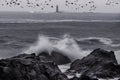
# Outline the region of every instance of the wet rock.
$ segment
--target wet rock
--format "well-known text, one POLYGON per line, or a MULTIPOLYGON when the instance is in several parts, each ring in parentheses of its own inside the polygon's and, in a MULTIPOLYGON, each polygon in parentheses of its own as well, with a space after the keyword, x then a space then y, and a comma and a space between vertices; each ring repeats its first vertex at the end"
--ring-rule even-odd
POLYGON ((70 69, 67 71, 72 72, 70 71, 75 70, 75 72, 78 72, 83 74, 88 75, 93 77, 94 76, 101 78, 112 78, 120 76, 120 65, 118 65, 118 64, 113 51, 110 51, 110 52, 100 49, 96 49, 87 56, 80 60, 79 59, 73 62, 71 65, 70 69))
POLYGON ((0 60, 0 80, 68 80, 68 78, 61 72, 56 64, 57 63, 53 63, 55 62, 49 60, 42 56, 37 56, 34 54, 20 54, 20 55, 10 58, 0 60))
POLYGON ((43 52, 39 54, 39 56, 43 56, 50 60, 54 61, 55 63, 59 65, 64 64, 70 63, 71 61, 68 57, 62 54, 62 52, 56 51, 52 51, 50 55, 48 52, 43 52))

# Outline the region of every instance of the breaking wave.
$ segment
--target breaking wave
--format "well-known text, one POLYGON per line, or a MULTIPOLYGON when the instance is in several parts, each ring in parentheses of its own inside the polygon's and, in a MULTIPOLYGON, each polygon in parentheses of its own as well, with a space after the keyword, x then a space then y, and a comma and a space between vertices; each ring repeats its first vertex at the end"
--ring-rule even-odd
POLYGON ((50 37, 43 35, 39 35, 39 36, 36 42, 34 43, 24 50, 23 51, 22 53, 29 53, 27 54, 34 53, 39 54, 45 51, 47 51, 49 54, 50 55, 52 51, 56 51, 70 58, 72 61, 76 59, 80 59, 83 58, 83 57, 88 55, 91 51, 89 48, 85 50, 80 46, 82 44, 80 43, 92 45, 96 44, 94 45, 99 44, 103 44, 105 47, 105 45, 113 47, 117 47, 120 46, 120 44, 113 44, 113 41, 111 39, 107 38, 95 37, 81 38, 77 39, 72 37, 68 35, 64 35, 63 37, 58 38, 54 37, 50 37))
POLYGON ((87 51, 81 49, 74 39, 68 35, 65 35, 61 38, 56 38, 44 36, 39 36, 37 42, 32 45, 26 50, 25 49, 24 53, 37 53, 38 54, 44 51, 47 51, 50 55, 51 53, 51 52, 55 50, 56 51, 62 52, 60 53, 62 54, 69 57, 71 60, 80 59, 87 55, 87 54, 91 52, 89 50, 85 50, 87 51))

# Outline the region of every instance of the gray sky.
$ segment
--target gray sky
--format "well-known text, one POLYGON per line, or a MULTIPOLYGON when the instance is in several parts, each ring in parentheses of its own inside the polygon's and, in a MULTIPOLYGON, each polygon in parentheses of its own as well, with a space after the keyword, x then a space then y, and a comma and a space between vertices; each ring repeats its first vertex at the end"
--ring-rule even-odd
MULTIPOLYGON (((54 7, 57 3, 59 6, 60 11, 71 12, 97 12, 112 13, 120 13, 120 5, 120 0, 109 0, 111 2, 108 2, 107 1, 107 0, 78 0, 79 1, 75 3, 78 5, 71 5, 65 6, 66 3, 65 2, 66 0, 51 0, 51 2, 47 2, 50 4, 46 6, 47 5, 43 5, 46 4, 45 1, 50 1, 48 0, 28 0, 34 4, 30 4, 32 6, 36 5, 35 4, 39 4, 39 6, 35 7, 30 7, 26 6, 27 4, 27 0, 18 0, 18 3, 19 1, 21 5, 17 6, 19 5, 10 4, 12 5, 6 5, 6 2, 5 1, 9 2, 12 0, 0 0, 0 11, 23 11, 38 12, 54 12, 56 8, 56 7, 51 8, 52 4, 54 7), (93 1, 96 3, 90 4, 87 3, 91 1, 93 1), (106 1, 107 3, 108 4, 110 5, 107 5, 106 6, 106 1), (91 7, 92 5, 93 7, 91 10, 91 7), (41 8, 44 8, 42 11, 41 8), (79 8, 78 6, 79 4, 80 6, 79 8), (83 7, 82 9, 81 7, 82 5, 83 7), (117 4, 115 3, 119 3, 119 4, 117 4), (84 5, 88 4, 87 5, 87 6, 84 5), (94 7, 93 5, 95 5, 94 7)), ((68 0, 71 3, 77 0, 68 0)))

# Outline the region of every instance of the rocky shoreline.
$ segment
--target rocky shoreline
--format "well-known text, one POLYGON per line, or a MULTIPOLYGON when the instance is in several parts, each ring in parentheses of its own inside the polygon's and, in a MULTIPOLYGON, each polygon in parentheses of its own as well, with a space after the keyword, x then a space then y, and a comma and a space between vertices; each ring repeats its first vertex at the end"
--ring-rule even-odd
POLYGON ((113 51, 106 51, 102 49, 94 49, 90 54, 85 57, 81 59, 78 59, 71 63, 70 68, 64 73, 62 73, 60 69, 58 67, 59 64, 64 64, 69 63, 71 62, 69 58, 68 57, 63 55, 59 53, 54 51, 50 56, 47 52, 43 52, 38 55, 34 54, 36 53, 26 54, 19 54, 18 56, 10 57, 12 58, 2 59, 0 61, 0 80, 100 80, 97 78, 109 79, 113 79, 117 77, 118 79, 120 76, 120 65, 118 64, 113 51), (72 78, 68 78, 68 75, 74 75, 72 78), (78 77, 79 76, 74 76, 77 74, 82 74, 78 77))

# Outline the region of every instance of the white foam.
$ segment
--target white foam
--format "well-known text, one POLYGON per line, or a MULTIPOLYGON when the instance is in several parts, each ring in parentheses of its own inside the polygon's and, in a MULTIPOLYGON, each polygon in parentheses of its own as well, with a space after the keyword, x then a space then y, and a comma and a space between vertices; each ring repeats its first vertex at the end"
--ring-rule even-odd
POLYGON ((70 64, 65 64, 63 65, 58 65, 59 68, 63 73, 67 71, 65 70, 67 70, 70 68, 70 64))
POLYGON ((115 50, 115 54, 118 64, 120 64, 120 50, 116 51, 115 50))
POLYGON ((32 53, 37 53, 38 54, 43 51, 48 51, 50 55, 51 51, 56 50, 62 52, 60 53, 67 56, 72 60, 81 59, 82 58, 90 53, 90 51, 83 51, 76 42, 73 38, 67 35, 67 37, 65 34, 65 36, 58 40, 58 39, 51 40, 51 38, 46 36, 39 36, 38 41, 30 46, 27 50, 24 50, 24 53, 29 53, 27 54, 32 53))
POLYGON ((74 75, 67 75, 68 79, 70 79, 74 77, 74 75))
POLYGON ((39 53, 43 51, 48 51, 50 54, 51 51, 51 49, 52 51, 54 47, 51 45, 54 43, 50 42, 49 37, 41 36, 39 36, 38 41, 33 44, 26 50, 25 49, 25 53, 31 54, 32 53, 39 53))
POLYGON ((113 79, 98 79, 101 80, 118 80, 120 78, 115 78, 113 79))

